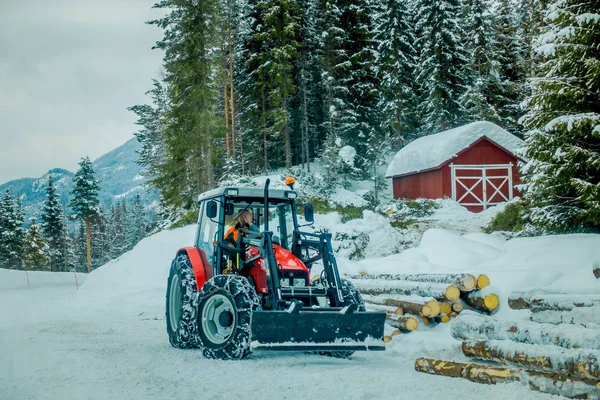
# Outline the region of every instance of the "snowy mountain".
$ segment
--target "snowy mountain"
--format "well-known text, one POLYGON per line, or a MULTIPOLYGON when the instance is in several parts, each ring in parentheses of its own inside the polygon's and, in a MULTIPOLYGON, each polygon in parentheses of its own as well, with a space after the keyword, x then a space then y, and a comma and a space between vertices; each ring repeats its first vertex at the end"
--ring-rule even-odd
MULTIPOLYGON (((100 157, 93 162, 93 167, 101 186, 100 197, 102 205, 108 205, 123 198, 128 201, 140 193, 145 204, 150 204, 159 197, 155 192, 147 190, 143 185, 145 179, 140 175, 141 167, 135 163, 137 156, 136 152, 140 145, 136 139, 132 138, 124 144, 100 157)), ((69 192, 72 188, 73 184, 72 180, 74 173, 63 169, 55 168, 38 178, 24 178, 7 182, 0 186, 0 194, 8 189, 20 198, 27 215, 31 215, 39 210, 45 198, 45 189, 48 178, 53 177, 56 181, 57 191, 60 195, 63 205, 68 202, 69 192)))

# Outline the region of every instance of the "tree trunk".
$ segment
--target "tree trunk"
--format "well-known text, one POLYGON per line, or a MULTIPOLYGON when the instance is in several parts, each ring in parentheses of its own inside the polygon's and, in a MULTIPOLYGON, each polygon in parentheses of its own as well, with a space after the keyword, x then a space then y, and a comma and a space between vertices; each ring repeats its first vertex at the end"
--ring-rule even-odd
POLYGON ((498 320, 494 318, 483 316, 474 312, 465 311, 452 323, 451 333, 454 338, 460 340, 468 339, 487 340, 509 340, 522 343, 531 344, 553 345, 568 348, 580 348, 600 350, 600 331, 572 325, 565 329, 565 325, 558 326, 550 324, 543 324, 524 321, 514 321, 498 320))
POLYGON ((418 322, 416 318, 409 316, 400 315, 392 314, 388 313, 386 317, 386 323, 404 332, 409 332, 418 329, 418 322))
POLYGON ((538 312, 547 310, 562 311, 569 311, 579 307, 587 307, 600 306, 600 294, 547 294, 533 291, 535 292, 512 292, 509 297, 508 302, 510 308, 515 309, 529 309, 533 312, 538 312))
POLYGON ((227 57, 226 55, 225 66, 223 73, 223 97, 224 109, 226 132, 225 130, 226 135, 225 139, 226 149, 226 153, 227 157, 230 157, 231 153, 230 133, 229 126, 229 109, 228 88, 227 65, 227 57))
POLYGON ((600 380, 600 352, 595 350, 573 349, 565 349, 550 345, 545 346, 516 343, 509 341, 480 341, 468 340, 463 342, 462 349, 464 356, 503 363, 509 362, 517 365, 547 372, 554 372, 586 379, 600 380))
POLYGON ((499 304, 499 299, 497 295, 492 293, 488 294, 482 293, 482 291, 473 291, 467 295, 462 297, 466 304, 476 309, 487 312, 490 312, 498 308, 499 304))
POLYGON ((233 51, 232 28, 231 19, 228 24, 228 33, 229 55, 229 80, 230 96, 229 94, 231 117, 231 139, 232 153, 234 160, 236 157, 236 144, 235 121, 235 105, 234 86, 233 51))
POLYGON ((91 273, 91 217, 87 216, 85 217, 86 227, 86 248, 87 264, 87 268, 88 274, 91 273))
POLYGON ((477 280, 473 275, 469 274, 378 274, 374 275, 366 274, 364 275, 358 275, 351 277, 354 279, 372 279, 395 280, 417 282, 424 282, 445 284, 449 285, 453 285, 466 292, 474 290, 476 287, 477 280))
POLYGON ((352 280, 358 291, 365 294, 374 295, 394 293, 405 295, 414 295, 426 297, 431 297, 439 301, 449 300, 454 301, 460 297, 460 291, 456 286, 439 283, 419 282, 391 280, 367 279, 362 279, 352 280))
POLYGON ((579 307, 569 311, 557 311, 549 310, 531 313, 530 317, 531 321, 541 323, 547 323, 556 325, 561 324, 570 324, 579 325, 593 329, 600 329, 600 307, 579 307))
POLYGON ((264 165, 263 165, 265 174, 268 170, 268 147, 266 126, 265 117, 265 112, 266 114, 265 107, 266 107, 265 102, 266 101, 265 96, 264 89, 263 89, 261 97, 262 107, 261 120, 261 124, 263 132, 263 137, 264 159, 264 165))
POLYGON ((600 399, 600 388, 593 380, 585 380, 560 374, 502 367, 491 367, 486 365, 461 363, 434 359, 418 358, 415 363, 415 370, 430 374, 450 377, 467 379, 473 382, 485 384, 492 384, 519 381, 533 390, 574 399, 600 399))
POLYGON ((365 301, 374 304, 378 304, 386 306, 395 307, 402 309, 404 313, 423 316, 432 317, 436 316, 440 313, 441 309, 440 305, 437 300, 431 298, 416 296, 397 296, 401 298, 390 299, 392 298, 381 298, 369 296, 365 296, 365 301))

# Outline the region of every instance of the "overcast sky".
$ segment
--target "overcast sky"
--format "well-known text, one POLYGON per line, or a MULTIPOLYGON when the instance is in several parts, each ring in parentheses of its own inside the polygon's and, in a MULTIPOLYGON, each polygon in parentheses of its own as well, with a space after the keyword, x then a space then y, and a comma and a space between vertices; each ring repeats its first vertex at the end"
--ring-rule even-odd
POLYGON ((132 137, 137 128, 134 114, 125 109, 132 105, 147 102, 146 92, 161 69, 161 52, 150 48, 161 36, 161 29, 143 22, 161 16, 160 11, 150 9, 156 0, 0 0, 0 184, 20 177, 38 177, 52 168, 60 167, 74 171, 80 158, 87 155, 94 159, 122 144, 132 137))

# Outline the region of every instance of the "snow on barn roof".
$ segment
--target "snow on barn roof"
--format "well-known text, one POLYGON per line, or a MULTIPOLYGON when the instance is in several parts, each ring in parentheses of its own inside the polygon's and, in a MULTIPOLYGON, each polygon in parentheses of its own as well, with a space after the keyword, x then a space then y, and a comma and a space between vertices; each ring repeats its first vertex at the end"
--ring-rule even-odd
POLYGON ((410 143, 398 152, 389 166, 386 173, 386 177, 390 177, 414 173, 438 167, 446 162, 484 136, 501 147, 513 154, 521 147, 523 142, 518 138, 502 128, 490 122, 484 121, 479 121, 438 133, 422 137, 410 143))

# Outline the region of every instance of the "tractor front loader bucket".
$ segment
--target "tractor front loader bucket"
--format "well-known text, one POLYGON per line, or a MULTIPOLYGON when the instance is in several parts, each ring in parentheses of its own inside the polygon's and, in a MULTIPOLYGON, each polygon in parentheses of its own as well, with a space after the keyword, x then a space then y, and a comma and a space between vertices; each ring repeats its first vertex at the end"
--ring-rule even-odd
POLYGON ((381 312, 353 312, 347 307, 342 309, 320 308, 305 308, 297 312, 289 311, 253 311, 251 329, 252 347, 263 350, 308 351, 336 351, 385 350, 383 339, 385 319, 386 314, 381 312))

